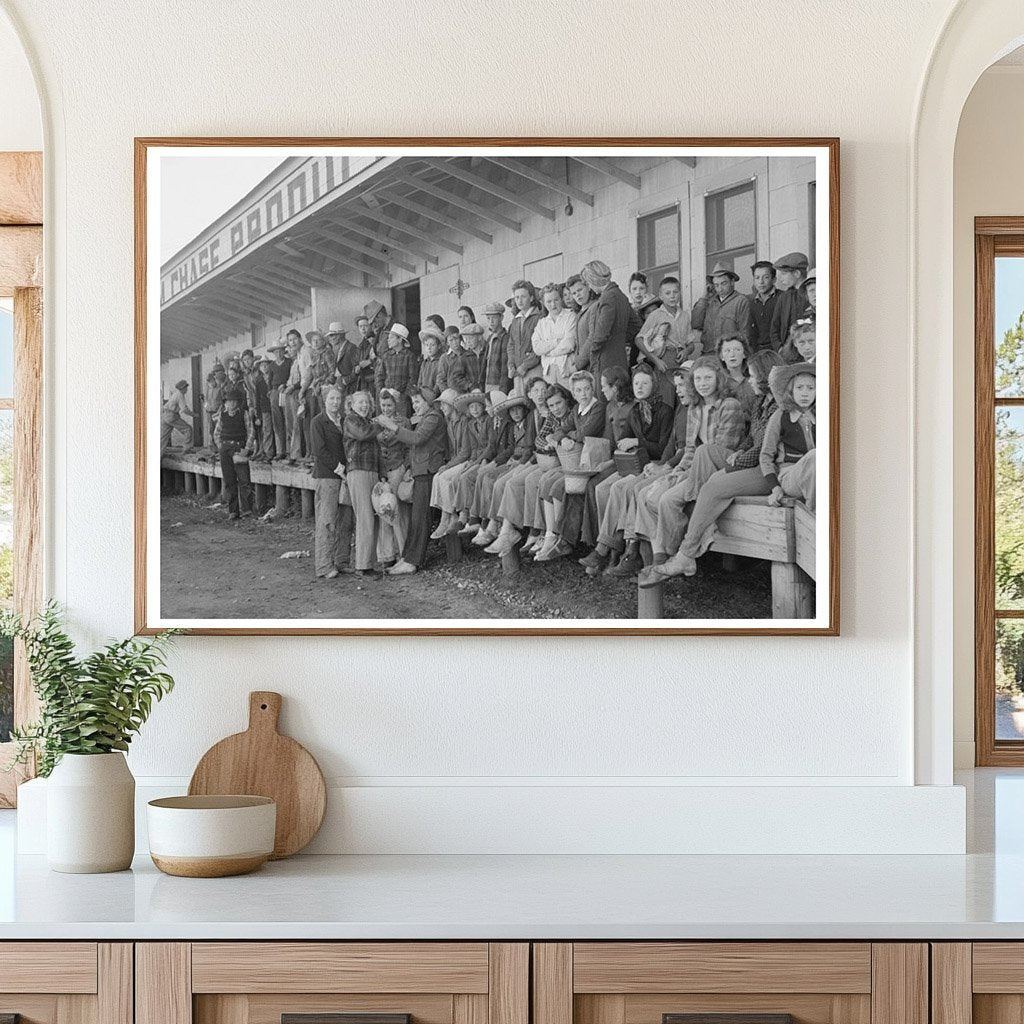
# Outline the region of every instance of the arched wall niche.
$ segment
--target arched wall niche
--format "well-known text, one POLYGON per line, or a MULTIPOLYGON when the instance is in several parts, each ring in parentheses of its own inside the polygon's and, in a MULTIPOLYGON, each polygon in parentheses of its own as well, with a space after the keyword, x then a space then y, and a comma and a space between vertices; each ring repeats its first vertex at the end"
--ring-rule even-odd
MULTIPOLYGON (((954 327, 954 153, 961 114, 978 78, 998 59, 1024 43, 1024 7, 1016 0, 961 0, 950 13, 938 37, 923 76, 911 134, 911 266, 909 270, 914 408, 914 535, 915 777, 919 784, 944 785, 952 782, 953 752, 954 649, 965 642, 973 644, 973 624, 964 622, 962 592, 973 592, 973 560, 964 579, 964 544, 973 552, 973 532, 957 521, 954 466, 954 379, 959 345, 973 346, 973 337, 957 337, 954 327)), ((958 679, 957 686, 973 686, 973 680, 958 679)))

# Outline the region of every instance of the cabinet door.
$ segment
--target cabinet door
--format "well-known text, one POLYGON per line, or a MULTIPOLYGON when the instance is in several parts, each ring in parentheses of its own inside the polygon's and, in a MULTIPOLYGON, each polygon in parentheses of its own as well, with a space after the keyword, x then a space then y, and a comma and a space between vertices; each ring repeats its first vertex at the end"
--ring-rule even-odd
POLYGON ((51 942, 0 942, 0 1018, 14 1024, 132 1024, 132 947, 129 943, 51 942))
POLYGON ((933 1003, 935 1024, 1017 1024, 1024 1019, 1024 943, 1016 942, 937 943, 933 945, 933 1003))
POLYGON ((925 944, 738 942, 611 942, 603 943, 539 943, 534 946, 534 1024, 928 1024, 928 953, 925 944))
POLYGON ((141 943, 136 948, 137 1024, 528 1024, 529 946, 522 943, 405 942, 401 943, 246 943, 141 943))

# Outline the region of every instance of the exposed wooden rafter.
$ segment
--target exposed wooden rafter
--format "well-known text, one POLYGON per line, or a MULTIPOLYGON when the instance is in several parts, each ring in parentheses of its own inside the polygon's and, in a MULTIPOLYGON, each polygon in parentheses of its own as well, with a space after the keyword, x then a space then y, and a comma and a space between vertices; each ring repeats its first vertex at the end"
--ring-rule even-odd
POLYGON ((550 220, 555 221, 555 211, 527 197, 496 183, 477 171, 459 166, 444 158, 424 157, 422 162, 452 177, 465 182, 504 201, 550 220))
POLYGON ((603 173, 607 176, 625 183, 639 192, 641 186, 640 177, 626 170, 605 157, 585 157, 573 155, 572 159, 581 164, 603 173))
POLYGON ((379 210, 368 207, 365 211, 360 211, 361 215, 375 220, 382 224, 414 238, 434 244, 462 256, 465 251, 462 246, 443 237, 410 224, 403 220, 385 214, 379 210))
POLYGON ((595 201, 595 197, 586 191, 541 170, 525 160, 487 156, 483 158, 493 164, 562 195, 569 196, 593 208, 595 201))
POLYGON ((375 193, 383 202, 397 206, 410 212, 415 213, 444 227, 470 235, 488 244, 493 244, 493 236, 469 223, 464 216, 459 216, 453 213, 438 210, 404 196, 397 195, 389 191, 382 190, 375 193))
POLYGON ((522 229, 521 222, 495 210, 483 206, 445 187, 440 183, 428 183, 411 174, 396 175, 395 180, 425 194, 441 199, 453 206, 471 213, 484 220, 520 233, 522 229))

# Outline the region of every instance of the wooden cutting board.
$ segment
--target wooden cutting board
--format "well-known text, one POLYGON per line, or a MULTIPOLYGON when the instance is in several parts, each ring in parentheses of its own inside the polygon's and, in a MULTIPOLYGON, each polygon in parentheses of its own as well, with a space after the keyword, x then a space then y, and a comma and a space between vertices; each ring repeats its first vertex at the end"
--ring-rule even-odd
POLYGON ((239 794, 266 796, 275 800, 277 807, 275 844, 271 860, 288 857, 303 849, 314 838, 322 823, 326 806, 326 789, 322 772, 312 755, 295 740, 278 733, 278 723, 282 702, 281 694, 258 690, 249 694, 249 724, 247 730, 227 737, 213 746, 199 761, 189 784, 188 795, 239 794))

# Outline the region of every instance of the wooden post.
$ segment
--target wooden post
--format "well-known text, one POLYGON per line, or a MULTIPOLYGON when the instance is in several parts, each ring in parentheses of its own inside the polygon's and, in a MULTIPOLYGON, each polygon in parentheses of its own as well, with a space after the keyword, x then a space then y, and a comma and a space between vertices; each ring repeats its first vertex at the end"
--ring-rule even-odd
POLYGON ((517 544, 506 554, 501 557, 502 572, 504 576, 512 576, 518 574, 521 570, 520 545, 517 544))
POLYGON ((814 607, 814 586, 809 577, 793 562, 773 561, 771 570, 772 588, 772 612, 774 618, 796 619, 813 617, 814 607))
POLYGON ((196 493, 197 497, 202 498, 206 498, 208 491, 208 479, 203 473, 196 473, 195 477, 196 493))
POLYGON ((300 489, 301 499, 301 513, 303 519, 310 519, 314 518, 314 494, 312 490, 300 489))
POLYGON ((664 582, 655 586, 646 588, 637 586, 637 619, 663 619, 664 582))
POLYGON ((462 538, 456 534, 448 533, 444 538, 446 557, 447 562, 454 564, 460 562, 463 556, 462 538))
POLYGON ((289 512, 290 504, 290 498, 288 486, 279 483, 275 487, 275 505, 277 514, 281 516, 285 515, 289 512))
POLYGON ((270 490, 269 485, 261 483, 256 483, 255 488, 254 510, 257 514, 261 514, 270 505, 270 490))
POLYGON ((196 490, 195 475, 189 472, 185 472, 183 476, 184 494, 189 495, 194 494, 196 490))
POLYGON ((653 553, 653 548, 651 542, 645 538, 640 540, 639 550, 644 568, 652 565, 654 560, 653 553))

